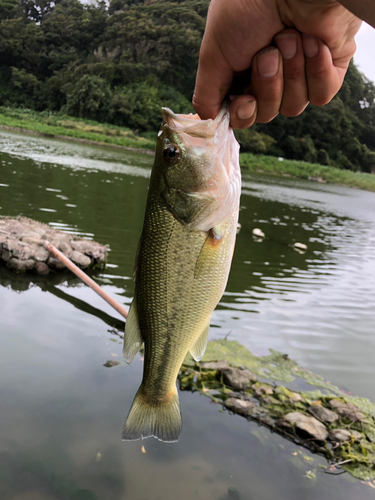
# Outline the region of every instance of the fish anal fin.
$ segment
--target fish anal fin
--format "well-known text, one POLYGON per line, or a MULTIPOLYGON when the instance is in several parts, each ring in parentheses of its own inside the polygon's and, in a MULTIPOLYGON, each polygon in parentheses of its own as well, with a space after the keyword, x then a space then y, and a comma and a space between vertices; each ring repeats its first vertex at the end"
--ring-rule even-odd
POLYGON ((207 344, 208 340, 208 337, 210 325, 208 322, 208 324, 198 338, 194 344, 190 349, 190 352, 192 356, 195 361, 200 361, 202 358, 206 349, 207 344))
POLYGON ((139 324, 137 306, 137 301, 135 296, 131 305, 125 326, 124 342, 123 347, 123 356, 126 363, 130 364, 133 360, 135 356, 139 351, 143 344, 143 340, 140 329, 139 324))

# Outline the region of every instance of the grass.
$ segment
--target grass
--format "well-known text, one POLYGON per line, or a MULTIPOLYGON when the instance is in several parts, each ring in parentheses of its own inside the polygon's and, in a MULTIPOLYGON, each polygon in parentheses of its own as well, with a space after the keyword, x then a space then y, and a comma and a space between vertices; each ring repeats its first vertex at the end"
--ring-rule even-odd
POLYGON ((155 146, 155 140, 151 134, 139 135, 129 129, 108 124, 104 124, 89 120, 80 119, 67 116, 56 113, 46 112, 37 112, 25 109, 16 109, 0 107, 0 126, 20 129, 51 137, 57 136, 77 140, 118 146, 126 148, 133 148, 141 150, 154 150, 155 146))
POLYGON ((240 158, 241 167, 246 168, 252 172, 258 172, 281 175, 304 179, 319 180, 324 182, 345 185, 375 192, 375 175, 366 173, 343 170, 333 167, 324 166, 319 164, 285 159, 281 160, 276 157, 261 155, 255 155, 248 153, 241 153, 240 158))
MULTIPOLYGON (((129 129, 95 121, 80 119, 50 112, 36 112, 31 110, 0 107, 0 127, 2 126, 29 131, 34 133, 51 137, 57 136, 79 141, 109 145, 131 149, 154 151, 156 142, 156 133, 137 134, 129 129)), ((304 179, 320 180, 325 182, 345 185, 375 192, 375 175, 338 169, 333 167, 328 167, 323 165, 285 159, 281 161, 275 157, 260 155, 254 155, 250 153, 241 153, 240 158, 241 167, 245 168, 252 172, 259 172, 287 176, 304 179)))

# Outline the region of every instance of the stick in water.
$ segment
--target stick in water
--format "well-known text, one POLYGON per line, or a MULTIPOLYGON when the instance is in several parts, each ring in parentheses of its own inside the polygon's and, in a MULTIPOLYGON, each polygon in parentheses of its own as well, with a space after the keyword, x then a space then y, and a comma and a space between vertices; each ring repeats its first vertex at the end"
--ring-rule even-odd
POLYGON ((109 304, 115 309, 123 316, 127 319, 128 313, 126 308, 120 304, 106 292, 94 281, 84 272, 79 268, 68 258, 63 254, 53 245, 46 240, 43 246, 62 262, 64 263, 66 267, 70 270, 86 284, 90 287, 99 295, 109 304))

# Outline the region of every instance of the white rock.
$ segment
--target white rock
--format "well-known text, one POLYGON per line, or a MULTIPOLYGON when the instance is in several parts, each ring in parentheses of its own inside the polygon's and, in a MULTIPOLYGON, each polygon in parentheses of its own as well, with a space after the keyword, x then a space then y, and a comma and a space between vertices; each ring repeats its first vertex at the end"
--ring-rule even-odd
POLYGON ((257 237, 262 238, 266 237, 265 236, 265 235, 262 230, 258 228, 254 228, 252 234, 257 237))
POLYGON ((306 251, 307 249, 307 245, 303 244, 304 243, 295 242, 293 245, 294 248, 302 251, 306 251))

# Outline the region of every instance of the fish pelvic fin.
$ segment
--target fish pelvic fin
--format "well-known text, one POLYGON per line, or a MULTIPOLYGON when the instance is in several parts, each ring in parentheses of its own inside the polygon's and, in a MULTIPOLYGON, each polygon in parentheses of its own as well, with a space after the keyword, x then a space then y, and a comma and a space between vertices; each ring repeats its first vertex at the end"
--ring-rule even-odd
POLYGON ((194 344, 190 349, 190 353, 195 361, 199 361, 202 359, 205 352, 207 345, 210 325, 208 322, 208 324, 198 338, 194 344))
POLYGON ((122 440, 129 441, 154 437, 160 441, 167 442, 174 442, 178 441, 182 426, 182 422, 178 395, 176 387, 161 401, 155 404, 149 401, 144 393, 142 384, 135 397, 128 416, 122 431, 122 440))
POLYGON ((143 340, 140 329, 139 324, 137 306, 137 301, 135 296, 131 305, 125 326, 125 331, 123 349, 123 356, 126 363, 130 364, 133 360, 135 356, 139 351, 143 344, 143 340))

